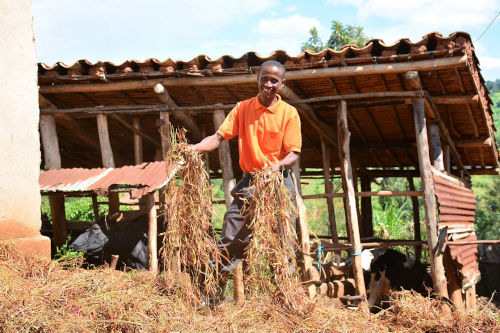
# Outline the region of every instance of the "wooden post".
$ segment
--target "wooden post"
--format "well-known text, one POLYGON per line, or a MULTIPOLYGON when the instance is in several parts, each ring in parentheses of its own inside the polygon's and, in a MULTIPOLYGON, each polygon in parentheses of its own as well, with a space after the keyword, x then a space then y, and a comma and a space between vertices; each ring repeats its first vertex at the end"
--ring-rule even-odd
POLYGON ((106 168, 115 168, 115 164, 112 150, 109 138, 109 135, 107 118, 104 114, 97 114, 97 122, 99 139, 102 159, 103 165, 106 168))
POLYGON ((157 217, 154 196, 154 191, 153 193, 149 193, 142 197, 141 200, 143 202, 144 208, 148 215, 148 250, 149 266, 149 270, 152 274, 156 275, 158 271, 157 246, 157 217))
MULTIPOLYGON (((312 259, 310 255, 309 229, 308 227, 306 213, 306 208, 301 195, 300 194, 300 179, 297 178, 295 173, 298 169, 299 160, 294 165, 298 166, 292 166, 292 171, 291 175, 296 193, 296 202, 298 210, 297 225, 296 227, 300 246, 302 251, 300 255, 302 258, 302 267, 303 275, 302 277, 303 281, 311 280, 311 276, 315 269, 312 264, 312 259)), ((311 283, 305 286, 311 299, 316 296, 316 287, 314 283, 311 283)))
POLYGON ((470 288, 466 290, 465 295, 465 302, 466 302, 465 306, 467 310, 472 310, 476 309, 477 305, 476 304, 476 286, 475 284, 470 287, 470 288))
MULTIPOLYGON (((411 196, 413 214, 414 230, 414 240, 418 240, 419 241, 421 240, 420 221, 419 204, 418 197, 411 196)), ((422 246, 418 245, 415 245, 414 250, 415 248, 415 257, 419 262, 421 258, 422 246)), ((415 187, 413 177, 409 176, 408 175, 407 179, 409 183, 409 188, 411 191, 415 191, 415 187)))
MULTIPOLYGON (((422 184, 426 226, 428 244, 431 262, 431 271, 436 294, 444 297, 448 297, 447 286, 443 262, 443 255, 438 248, 438 232, 437 227, 436 204, 429 153, 429 147, 427 135, 426 122, 423 98, 418 98, 413 101, 414 118, 419 165, 422 184)), ((419 77, 417 72, 416 78, 419 77)))
MULTIPOLYGON (((447 282, 447 289, 452 301, 457 308, 463 308, 461 287, 456 266, 452 259, 451 254, 447 250, 443 255, 443 263, 445 270, 445 274, 447 282)), ((439 133, 439 128, 437 124, 432 121, 429 125, 429 143, 431 150, 431 162, 438 170, 443 171, 445 170, 443 155, 439 133)))
POLYGON ((65 202, 63 193, 55 193, 49 195, 49 202, 51 211, 53 227, 53 232, 54 236, 53 240, 56 247, 59 248, 66 242, 68 234, 67 233, 66 221, 65 212, 65 202))
POLYGON ((162 159, 160 160, 164 160, 164 158, 170 147, 170 127, 169 116, 168 112, 160 112, 160 118, 162 121, 162 123, 160 127, 161 143, 162 149, 162 159))
POLYGON ((110 192, 108 193, 109 209, 109 214, 111 214, 119 211, 120 210, 119 193, 117 192, 110 192))
MULTIPOLYGON (((142 163, 143 161, 143 142, 142 138, 139 134, 135 133, 133 134, 134 142, 134 150, 135 164, 137 165, 142 163)), ((137 131, 141 131, 141 127, 139 118, 134 118, 133 121, 133 126, 137 131)))
MULTIPOLYGON (((333 185, 330 180, 330 151, 328 146, 323 137, 324 136, 320 136, 321 142, 322 156, 323 170, 325 185, 325 191, 328 195, 333 193, 333 185)), ((329 224, 329 228, 331 239, 333 243, 338 243, 338 234, 335 217, 334 202, 333 198, 326 198, 328 213, 329 224)))
MULTIPOLYGON (((224 140, 219 146, 218 150, 219 152, 219 158, 222 171, 223 182, 224 186, 224 193, 226 205, 228 208, 232 201, 231 191, 235 185, 234 181, 234 177, 231 158, 229 145, 228 141, 224 140)), ((213 115, 214 126, 217 130, 221 126, 225 118, 224 110, 216 110, 213 115)))
POLYGON ((366 297, 366 292, 360 255, 362 250, 359 232, 354 183, 351 164, 350 151, 349 147, 351 134, 348 129, 347 116, 347 106, 344 100, 339 103, 337 118, 338 145, 339 147, 339 157, 341 164, 341 169, 344 193, 344 200, 346 204, 346 219, 350 238, 353 248, 353 272, 356 285, 357 294, 366 297))
POLYGON ((98 221, 100 216, 99 215, 99 211, 98 204, 97 195, 93 194, 91 198, 92 198, 92 202, 94 217, 94 221, 96 222, 98 221))
MULTIPOLYGON (((231 192, 235 185, 234 180, 234 176, 231 158, 229 142, 225 140, 218 147, 220 166, 221 166, 226 207, 227 209, 232 202, 231 192)), ((244 291, 242 262, 241 261, 233 271, 233 297, 237 305, 241 305, 245 299, 244 291)), ((215 131, 223 124, 225 118, 225 114, 223 110, 216 110, 213 115, 213 120, 215 131)))
POLYGON ((444 145, 444 160, 445 170, 449 173, 451 172, 451 168, 450 153, 449 145, 445 144, 447 145, 444 145))
POLYGON ((60 156, 58 140, 57 136, 55 119, 53 115, 40 115, 40 130, 42 142, 44 153, 44 166, 45 170, 56 169, 61 169, 61 156, 60 156))
POLYGON ((463 309, 464 305, 463 306, 462 292, 458 272, 456 265, 453 260, 448 249, 444 254, 443 263, 444 263, 446 275, 448 283, 448 291, 451 300, 455 306, 459 309, 463 309))
MULTIPOLYGON (((373 217, 372 202, 371 197, 361 197, 361 216, 362 220, 361 227, 361 237, 370 237, 374 236, 373 225, 373 217)), ((371 192, 371 179, 368 175, 362 174, 360 178, 361 186, 361 192, 371 192)))

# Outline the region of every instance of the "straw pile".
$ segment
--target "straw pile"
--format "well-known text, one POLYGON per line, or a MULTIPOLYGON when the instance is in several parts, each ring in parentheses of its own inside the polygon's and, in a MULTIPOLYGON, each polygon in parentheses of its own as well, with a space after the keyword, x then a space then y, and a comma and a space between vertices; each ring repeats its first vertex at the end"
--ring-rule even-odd
POLYGON ((0 332, 107 332, 111 331, 122 332, 140 331, 144 332, 177 331, 189 332, 212 331, 291 331, 366 332, 500 332, 499 320, 500 312, 492 313, 485 311, 468 313, 456 312, 446 318, 433 301, 409 293, 402 293, 394 299, 392 307, 376 316, 333 306, 331 298, 319 299, 314 308, 309 312, 301 315, 293 314, 272 302, 268 296, 249 297, 242 308, 228 301, 213 311, 209 309, 199 312, 179 294, 164 295, 165 283, 163 276, 155 279, 148 273, 111 271, 107 269, 86 270, 78 268, 64 269, 62 265, 35 258, 25 258, 10 247, 3 245, 0 250, 0 332))
POLYGON ((282 174, 277 172, 271 172, 264 170, 253 174, 251 185, 253 193, 247 200, 244 209, 251 217, 250 226, 253 230, 252 240, 246 250, 250 274, 246 277, 246 283, 250 291, 257 291, 271 296, 274 303, 283 305, 286 309, 295 313, 307 313, 311 305, 297 275, 296 262, 294 252, 299 247, 295 233, 294 222, 297 213, 289 191, 285 186, 282 174))
POLYGON ((166 195, 166 214, 167 228, 160 254, 164 264, 164 269, 175 274, 183 271, 185 278, 191 278, 193 295, 200 297, 214 296, 217 292, 218 268, 217 264, 220 260, 220 252, 216 244, 215 235, 212 228, 211 218, 212 216, 211 189, 208 175, 200 154, 187 147, 183 131, 179 132, 177 138, 178 142, 173 142, 166 157, 167 165, 177 165, 181 161, 185 162, 176 175, 177 179, 169 184, 166 195))

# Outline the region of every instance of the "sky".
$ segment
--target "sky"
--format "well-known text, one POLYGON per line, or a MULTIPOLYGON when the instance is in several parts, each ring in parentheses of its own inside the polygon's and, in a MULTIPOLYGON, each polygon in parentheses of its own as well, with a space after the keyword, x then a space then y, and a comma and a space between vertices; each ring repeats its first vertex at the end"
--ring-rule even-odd
POLYGON ((500 11, 500 0, 308 0, 162 0, 32 0, 33 19, 38 61, 52 66, 59 61, 69 65, 80 59, 87 59, 92 62, 109 61, 119 64, 127 60, 156 58, 162 61, 167 59, 188 61, 203 53, 214 60, 224 55, 231 55, 237 58, 251 50, 266 58, 275 50, 283 50, 292 56, 298 55, 302 44, 308 39, 310 28, 316 27, 324 43, 330 35, 331 21, 336 20, 343 24, 363 27, 366 36, 383 40, 387 46, 404 37, 416 42, 429 32, 438 31, 445 37, 456 31, 464 31, 470 34, 480 65, 482 75, 487 80, 500 79, 500 17, 491 23, 500 11))

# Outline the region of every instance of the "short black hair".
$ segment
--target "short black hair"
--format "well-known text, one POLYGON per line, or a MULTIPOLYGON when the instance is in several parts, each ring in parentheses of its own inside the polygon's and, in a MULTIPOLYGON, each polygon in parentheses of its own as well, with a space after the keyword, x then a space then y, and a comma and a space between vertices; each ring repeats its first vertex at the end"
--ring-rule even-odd
POLYGON ((268 60, 266 61, 260 65, 259 73, 258 76, 260 77, 261 74, 264 67, 276 66, 277 67, 282 71, 282 74, 281 79, 284 79, 285 75, 285 68, 283 64, 275 60, 268 60))

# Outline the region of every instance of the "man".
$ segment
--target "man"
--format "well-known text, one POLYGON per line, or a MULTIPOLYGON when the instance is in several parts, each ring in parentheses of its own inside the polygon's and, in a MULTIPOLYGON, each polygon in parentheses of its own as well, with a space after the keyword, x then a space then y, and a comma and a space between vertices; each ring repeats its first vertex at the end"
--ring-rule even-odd
POLYGON ((277 93, 285 83, 285 67, 277 61, 270 60, 265 62, 261 65, 257 80, 259 94, 255 97, 238 103, 229 114, 216 133, 203 139, 200 143, 189 146, 195 150, 201 152, 207 152, 216 149, 222 141, 238 136, 239 157, 239 163, 244 175, 232 191, 233 201, 226 211, 219 246, 222 252, 231 261, 224 263, 223 271, 230 271, 235 268, 244 255, 244 250, 249 241, 251 232, 241 211, 244 197, 249 195, 248 187, 251 180, 251 172, 266 169, 277 172, 282 171, 286 185, 295 200, 295 192, 289 169, 298 159, 301 149, 301 139, 300 118, 295 108, 283 101, 277 93))

